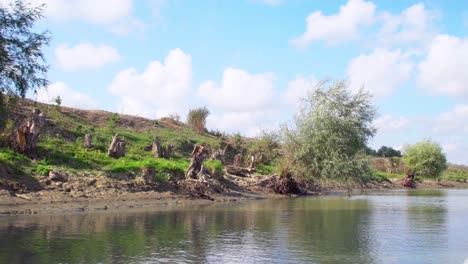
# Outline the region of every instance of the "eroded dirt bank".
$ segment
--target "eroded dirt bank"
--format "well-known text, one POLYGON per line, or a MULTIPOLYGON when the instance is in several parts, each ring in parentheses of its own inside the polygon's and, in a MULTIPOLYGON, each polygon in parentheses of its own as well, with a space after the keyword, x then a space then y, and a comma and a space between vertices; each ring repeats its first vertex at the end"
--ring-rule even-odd
MULTIPOLYGON (((21 182, 3 180, 0 185, 0 215, 19 214, 41 214, 94 211, 105 210, 120 210, 144 208, 164 208, 170 206, 185 206, 209 204, 219 202, 237 202, 257 199, 282 198, 298 195, 296 194, 278 194, 277 177, 273 176, 255 176, 247 178, 226 175, 222 178, 203 181, 187 180, 175 180, 162 183, 142 183, 135 180, 121 179, 111 179, 105 176, 85 176, 63 175, 63 178, 53 181, 46 179, 33 182, 21 182)), ((344 194, 349 190, 348 186, 336 184, 324 185, 319 188, 305 181, 298 181, 297 186, 301 194, 310 195, 344 194)), ((380 183, 375 182, 352 187, 353 193, 357 193, 376 190, 395 189, 402 188, 400 180, 394 180, 380 183)), ((416 188, 468 188, 468 183, 452 181, 419 181, 416 188)))

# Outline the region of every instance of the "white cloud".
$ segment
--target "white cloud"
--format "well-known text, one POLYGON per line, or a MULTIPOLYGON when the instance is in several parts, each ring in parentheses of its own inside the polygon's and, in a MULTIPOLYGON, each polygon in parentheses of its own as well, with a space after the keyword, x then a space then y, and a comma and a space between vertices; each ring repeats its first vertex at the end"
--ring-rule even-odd
MULTIPOLYGON (((142 22, 133 16, 134 4, 133 0, 55 0, 26 0, 34 6, 45 4, 44 14, 46 18, 59 22, 72 21, 83 21, 108 27, 112 32, 120 34, 127 34, 135 29, 142 30, 143 26, 142 22)), ((15 0, 0 0, 0 4, 9 4, 15 0)))
POLYGON ((432 127, 435 132, 440 133, 450 133, 461 132, 468 133, 468 104, 459 104, 454 106, 454 108, 448 112, 442 113, 436 118, 434 122, 430 122, 432 127))
POLYGON ((318 81, 315 76, 311 76, 308 78, 304 78, 302 75, 298 74, 295 79, 288 82, 287 91, 286 89, 285 95, 285 99, 286 103, 293 105, 298 105, 300 99, 305 97, 307 94, 307 92, 313 90, 314 88, 318 83, 318 81))
POLYGON ((61 105, 71 107, 83 109, 97 109, 98 105, 96 101, 90 96, 86 94, 76 91, 69 87, 63 82, 58 82, 50 84, 47 88, 37 89, 36 100, 45 103, 54 103, 53 101, 58 95, 62 100, 61 105))
POLYGON ((401 85, 410 78, 413 70, 413 64, 407 54, 403 54, 400 50, 392 51, 381 49, 377 49, 368 55, 361 55, 352 59, 348 66, 347 73, 350 80, 350 85, 352 90, 356 91, 362 87, 367 90, 377 98, 388 96, 401 85))
POLYGON ((306 19, 306 31, 300 36, 291 40, 292 45, 302 48, 304 48, 312 42, 322 40, 327 42, 330 44, 335 44, 344 41, 350 40, 359 36, 358 27, 364 25, 371 25, 374 21, 374 13, 376 8, 375 4, 361 0, 350 0, 344 5, 340 6, 340 10, 338 14, 328 16, 323 15, 321 11, 316 11, 310 14, 306 19))
POLYGON ((274 87, 275 75, 271 73, 251 74, 241 69, 229 68, 224 71, 221 85, 213 81, 206 81, 200 86, 197 92, 198 96, 206 100, 209 104, 227 111, 251 111, 261 109, 270 103, 273 95, 274 87))
POLYGON ((421 89, 427 90, 435 94, 443 94, 456 97, 460 96, 464 97, 468 97, 468 76, 465 69, 468 69, 468 38, 462 38, 446 35, 438 35, 430 45, 427 57, 419 64, 418 68, 419 72, 417 77, 418 85, 421 89))
POLYGON ((398 132, 408 127, 410 123, 409 119, 405 117, 401 116, 395 116, 387 114, 387 115, 382 116, 374 120, 373 124, 378 130, 378 132, 385 133, 394 132, 398 132))
POLYGON ((68 70, 95 69, 99 68, 107 64, 111 64, 117 62, 121 60, 121 56, 116 49, 110 46, 106 45, 95 45, 91 43, 81 43, 74 46, 69 46, 65 44, 59 45, 55 50, 55 55, 57 59, 59 64, 63 69, 68 70))
POLYGON ((407 44, 414 46, 417 44, 422 44, 424 45, 430 42, 434 37, 437 31, 434 22, 439 15, 437 11, 427 9, 423 3, 417 3, 404 10, 400 14, 395 15, 385 12, 381 17, 382 26, 380 30, 378 39, 380 44, 387 46, 407 44))
POLYGON ((144 71, 140 74, 136 69, 131 68, 121 71, 116 75, 108 89, 111 93, 120 97, 121 101, 119 111, 126 114, 140 115, 150 118, 155 118, 165 116, 170 113, 176 112, 187 111, 188 107, 187 102, 190 92, 192 77, 192 67, 191 56, 178 49, 174 49, 169 52, 163 63, 156 61, 150 62, 144 71))

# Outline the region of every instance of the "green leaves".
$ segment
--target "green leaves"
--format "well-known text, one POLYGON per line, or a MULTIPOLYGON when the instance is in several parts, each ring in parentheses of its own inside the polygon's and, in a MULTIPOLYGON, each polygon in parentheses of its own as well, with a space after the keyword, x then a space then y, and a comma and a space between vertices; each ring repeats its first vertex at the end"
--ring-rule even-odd
POLYGON ((430 140, 424 140, 413 145, 409 145, 405 146, 403 150, 404 154, 403 158, 405 162, 406 167, 415 170, 417 174, 423 177, 436 178, 441 176, 442 172, 446 169, 447 165, 446 157, 444 153, 442 153, 442 149, 439 144, 430 140))
POLYGON ((285 147, 284 151, 290 167, 297 175, 327 179, 358 180, 368 175, 370 171, 363 153, 367 142, 375 133, 372 122, 376 114, 376 110, 370 101, 370 95, 362 90, 355 93, 348 91, 346 81, 337 81, 331 84, 327 81, 323 81, 314 88, 303 101, 300 113, 295 118, 295 128, 283 128, 282 134, 285 147))
POLYGON ((33 7, 29 4, 25 4, 23 1, 17 0, 9 7, 0 7, 0 92, 14 93, 24 97, 28 90, 47 86, 48 82, 45 77, 48 67, 45 63, 44 57, 41 49, 45 45, 49 45, 50 37, 48 32, 38 33, 32 32, 35 22, 42 17, 43 6, 33 7))

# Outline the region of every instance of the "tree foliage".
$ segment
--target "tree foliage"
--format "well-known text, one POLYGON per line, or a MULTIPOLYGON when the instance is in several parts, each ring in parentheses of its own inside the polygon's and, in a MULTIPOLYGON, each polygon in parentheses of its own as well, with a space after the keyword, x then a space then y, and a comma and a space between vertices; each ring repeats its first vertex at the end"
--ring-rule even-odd
POLYGON ((35 7, 18 0, 8 7, 4 7, 0 6, 0 92, 14 93, 24 98, 27 91, 46 86, 48 82, 45 76, 49 67, 45 64, 45 60, 42 51, 43 46, 48 44, 50 40, 49 32, 34 33, 33 28, 35 24, 42 16, 43 6, 35 7))
POLYGON ((188 114, 187 121, 188 125, 190 125, 196 132, 201 134, 202 133, 206 132, 206 118, 207 118, 209 114, 209 110, 208 110, 205 105, 204 107, 195 109, 190 109, 188 114))
POLYGON ((38 33, 33 33, 33 27, 36 21, 42 17, 43 6, 33 7, 19 0, 17 0, 9 6, 4 6, 0 5, 0 128, 3 128, 6 120, 7 112, 4 94, 18 95, 24 97, 28 90, 35 90, 40 87, 46 86, 49 83, 45 77, 48 67, 45 63, 44 57, 42 51, 42 47, 48 44, 50 39, 48 32, 38 33))
POLYGON ((376 155, 380 157, 401 157, 401 152, 392 148, 393 147, 381 146, 377 152, 376 155))
POLYGON ((408 145, 404 147, 403 151, 404 153, 403 158, 405 162, 405 166, 410 169, 414 169, 418 175, 425 177, 429 177, 434 178, 440 177, 442 173, 447 167, 447 162, 446 157, 442 150, 441 146, 437 143, 430 140, 424 140, 413 145, 408 145))
POLYGON ((282 127, 282 136, 284 152, 288 162, 288 167, 297 175, 327 179, 354 180, 359 180, 370 173, 365 153, 366 143, 375 134, 375 130, 372 126, 372 122, 377 113, 370 101, 370 95, 362 90, 355 93, 349 92, 346 81, 337 81, 332 83, 325 81, 316 86, 302 102, 300 113, 295 118, 295 128, 282 127))

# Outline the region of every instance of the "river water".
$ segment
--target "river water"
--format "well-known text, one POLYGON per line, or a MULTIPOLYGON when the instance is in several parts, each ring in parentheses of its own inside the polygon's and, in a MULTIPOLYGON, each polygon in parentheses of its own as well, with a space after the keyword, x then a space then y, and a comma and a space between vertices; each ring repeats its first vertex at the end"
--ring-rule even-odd
POLYGON ((468 190, 399 190, 347 197, 343 196, 326 196, 268 200, 229 204, 221 204, 199 207, 182 207, 149 211, 84 213, 61 215, 0 217, 0 263, 244 263, 455 263, 468 264, 468 190))

